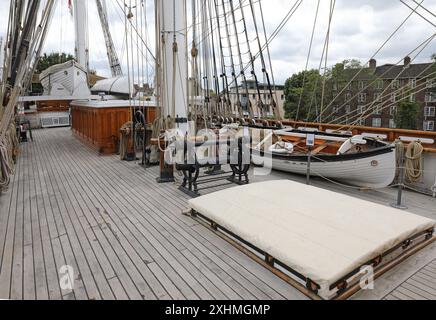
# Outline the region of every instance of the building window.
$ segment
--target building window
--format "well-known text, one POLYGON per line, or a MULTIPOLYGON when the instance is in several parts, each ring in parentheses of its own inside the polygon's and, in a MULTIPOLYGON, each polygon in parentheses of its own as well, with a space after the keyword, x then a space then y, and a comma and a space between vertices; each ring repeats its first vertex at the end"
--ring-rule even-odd
POLYGON ((400 86, 400 81, 398 80, 393 80, 391 85, 392 89, 398 89, 400 86))
POLYGON ((379 90, 383 89, 383 80, 377 80, 376 83, 376 89, 379 90))
POLYGON ((361 118, 360 117, 357 121, 357 123, 360 127, 361 126, 365 125, 365 119, 361 118))
POLYGON ((411 94, 409 98, 410 102, 415 102, 416 100, 416 98, 415 94, 411 94))
POLYGON ((337 114, 338 112, 339 114, 340 108, 339 106, 338 106, 334 106, 333 109, 333 113, 337 114))
POLYGON ((391 102, 396 102, 397 100, 397 94, 396 93, 392 93, 391 96, 391 102))
POLYGON ((374 113, 376 115, 381 115, 382 113, 382 107, 381 105, 377 105, 375 108, 374 113))
POLYGON ((346 102, 349 102, 352 98, 352 97, 351 93, 346 93, 346 102))
POLYGON ((358 101, 359 103, 363 103, 366 102, 366 93, 360 93, 358 96, 358 101))
POLYGON ((349 105, 345 106, 345 110, 346 114, 350 114, 351 112, 351 107, 352 106, 349 105))
POLYGON ((364 113, 366 108, 364 107, 366 106, 358 106, 357 109, 358 114, 363 114, 364 113))
POLYGON ((382 94, 380 93, 375 93, 374 96, 374 101, 379 102, 383 101, 382 100, 382 94))
POLYGON ((390 114, 391 116, 395 116, 396 115, 397 107, 398 106, 391 106, 390 109, 390 114))
POLYGON ((359 80, 358 85, 359 90, 364 90, 365 86, 365 82, 364 81, 360 81, 359 80))
POLYGON ((434 121, 424 121, 423 126, 424 131, 434 131, 435 127, 434 126, 434 121))
POLYGON ((396 125, 395 120, 391 119, 389 121, 389 128, 394 129, 396 128, 396 125))
POLYGON ((434 117, 435 115, 435 111, 436 107, 432 107, 434 106, 430 107, 425 107, 424 110, 424 116, 427 117, 434 117))
POLYGON ((436 81, 435 83, 434 79, 427 79, 426 83, 426 87, 428 88, 432 88, 436 85, 436 81))
POLYGON ((426 93, 425 98, 425 102, 436 102, 436 94, 430 93, 426 93))
POLYGON ((373 118, 372 121, 372 126, 375 127, 381 127, 382 121, 382 119, 380 118, 373 118))
POLYGON ((409 86, 414 89, 415 87, 416 89, 416 80, 414 77, 413 79, 409 79, 409 86))
POLYGON ((352 82, 348 83, 347 88, 347 90, 351 91, 352 89, 352 83, 350 83, 352 82))

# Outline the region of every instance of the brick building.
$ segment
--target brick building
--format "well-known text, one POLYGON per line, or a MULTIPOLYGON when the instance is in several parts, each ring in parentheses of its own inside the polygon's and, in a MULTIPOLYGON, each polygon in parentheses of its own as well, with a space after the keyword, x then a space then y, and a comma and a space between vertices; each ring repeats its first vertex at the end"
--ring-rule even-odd
POLYGON ((329 82, 331 100, 338 95, 339 96, 329 108, 324 111, 324 121, 347 124, 354 123, 360 125, 377 127, 396 128, 395 115, 398 103, 405 101, 417 102, 420 106, 417 129, 428 131, 436 131, 435 125, 436 119, 436 68, 434 63, 412 64, 410 57, 406 57, 402 65, 386 64, 378 67, 375 59, 371 60, 368 67, 359 72, 360 69, 342 69, 340 80, 336 79, 329 82))

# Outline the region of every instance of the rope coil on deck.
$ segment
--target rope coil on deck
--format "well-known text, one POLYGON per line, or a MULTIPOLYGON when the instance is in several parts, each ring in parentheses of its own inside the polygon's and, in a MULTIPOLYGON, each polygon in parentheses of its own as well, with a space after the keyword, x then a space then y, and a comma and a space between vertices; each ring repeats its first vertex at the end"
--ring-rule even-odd
POLYGON ((406 177, 409 181, 414 183, 419 182, 422 176, 423 160, 423 156, 424 148, 420 142, 414 142, 410 143, 407 147, 405 157, 406 177))

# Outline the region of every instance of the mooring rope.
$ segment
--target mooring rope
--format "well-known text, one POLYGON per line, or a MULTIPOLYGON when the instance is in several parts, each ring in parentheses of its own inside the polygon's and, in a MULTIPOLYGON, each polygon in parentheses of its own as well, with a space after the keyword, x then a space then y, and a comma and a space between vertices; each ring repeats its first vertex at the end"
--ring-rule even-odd
POLYGON ((405 157, 405 164, 406 176, 407 180, 413 183, 419 182, 422 176, 423 160, 423 156, 424 148, 420 142, 415 141, 411 143, 407 146, 405 157))

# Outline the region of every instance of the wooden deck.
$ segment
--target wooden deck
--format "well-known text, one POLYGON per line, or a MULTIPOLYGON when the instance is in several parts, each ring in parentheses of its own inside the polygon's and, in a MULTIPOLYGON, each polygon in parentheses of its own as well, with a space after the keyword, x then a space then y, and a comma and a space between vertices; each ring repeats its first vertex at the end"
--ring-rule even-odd
POLYGON ((93 150, 89 149, 72 137, 70 129, 35 130, 33 143, 22 144, 22 151, 9 191, 0 197, 0 298, 23 299, 293 299, 305 298, 286 284, 207 230, 181 214, 182 209, 186 209, 187 197, 172 184, 156 185, 157 168, 145 171, 135 163, 122 162, 116 157, 98 157, 93 150), (74 290, 60 290, 60 270, 65 264, 74 268, 74 290))
MULTIPOLYGON (((0 196, 0 298, 9 299, 307 299, 302 294, 253 261, 192 219, 181 214, 186 207, 188 197, 173 184, 157 185, 155 179, 158 175, 157 168, 145 170, 136 164, 123 162, 114 156, 100 157, 73 137, 69 128, 34 131, 34 142, 22 144, 22 151, 9 190, 0 196), (74 269, 74 290, 62 290, 60 285, 61 269, 66 264, 74 269)), ((398 298, 397 291, 412 299, 416 297, 404 293, 412 286, 424 291, 412 291, 422 297, 434 297, 436 273, 435 261, 429 264, 430 260, 436 259, 436 246, 432 246, 382 278, 377 291, 362 293, 355 298, 398 298)), ((428 197, 416 199, 406 192, 407 198, 417 213, 434 217, 435 213, 428 208, 435 203, 428 197)), ((353 195, 383 202, 391 192, 358 194, 358 191, 350 191, 353 195)), ((258 180, 284 178, 279 173, 258 180)), ((334 189, 332 185, 315 181, 319 186, 334 189)))
POLYGON ((436 300, 436 260, 434 260, 421 269, 390 293, 385 299, 388 300, 436 300))

